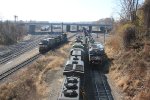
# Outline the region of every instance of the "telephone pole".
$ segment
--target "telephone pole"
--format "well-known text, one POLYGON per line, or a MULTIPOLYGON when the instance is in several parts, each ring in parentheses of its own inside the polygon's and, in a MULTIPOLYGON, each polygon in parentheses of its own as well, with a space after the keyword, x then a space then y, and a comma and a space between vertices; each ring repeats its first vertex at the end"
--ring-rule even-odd
POLYGON ((14 15, 14 20, 16 24, 18 17, 17 15, 14 15))
POLYGON ((63 32, 63 21, 62 23, 62 34, 63 32))

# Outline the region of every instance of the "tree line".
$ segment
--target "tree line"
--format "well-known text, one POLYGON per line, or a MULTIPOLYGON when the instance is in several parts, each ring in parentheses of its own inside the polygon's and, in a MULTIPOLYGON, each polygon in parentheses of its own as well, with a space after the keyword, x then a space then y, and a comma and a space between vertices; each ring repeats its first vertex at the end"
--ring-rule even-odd
POLYGON ((15 24, 15 22, 7 21, 2 22, 1 20, 0 25, 0 44, 5 45, 13 44, 17 42, 21 39, 22 39, 23 36, 26 35, 27 31, 24 24, 20 22, 16 22, 15 24))

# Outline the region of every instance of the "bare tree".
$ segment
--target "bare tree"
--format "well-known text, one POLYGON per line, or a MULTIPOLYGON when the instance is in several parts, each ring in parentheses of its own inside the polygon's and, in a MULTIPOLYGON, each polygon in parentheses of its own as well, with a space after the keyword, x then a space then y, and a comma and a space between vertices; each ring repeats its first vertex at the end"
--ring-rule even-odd
POLYGON ((129 20, 133 22, 136 20, 136 13, 138 8, 139 0, 120 0, 121 10, 120 17, 123 19, 129 20))
POLYGON ((143 7, 144 15, 144 22, 146 29, 146 35, 148 36, 149 35, 150 37, 150 0, 145 0, 143 7))
POLYGON ((11 44, 16 43, 20 38, 21 40, 22 36, 26 34, 26 30, 23 23, 19 23, 15 24, 17 23, 13 24, 15 23, 8 21, 4 21, 6 22, 1 22, 0 27, 0 44, 11 44))
POLYGON ((145 0, 144 7, 143 5, 144 11, 144 22, 146 26, 146 28, 150 28, 150 0, 145 0))

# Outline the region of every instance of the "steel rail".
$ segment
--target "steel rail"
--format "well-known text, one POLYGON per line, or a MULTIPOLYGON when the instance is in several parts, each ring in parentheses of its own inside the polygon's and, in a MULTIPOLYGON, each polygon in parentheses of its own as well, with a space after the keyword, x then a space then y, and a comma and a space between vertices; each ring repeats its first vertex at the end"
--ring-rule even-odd
POLYGON ((36 55, 31 58, 30 58, 16 66, 12 68, 1 74, 0 75, 0 80, 1 80, 13 73, 19 69, 34 61, 42 55, 40 54, 38 54, 36 55))
MULTIPOLYGON (((12 68, 10 68, 10 69, 6 71, 1 74, 0 75, 0 81, 7 77, 21 68, 31 63, 40 57, 42 54, 39 53, 37 54, 23 62, 17 65, 12 68)), ((77 35, 76 33, 75 35, 73 35, 67 38, 69 39, 73 38, 76 34, 77 35)))

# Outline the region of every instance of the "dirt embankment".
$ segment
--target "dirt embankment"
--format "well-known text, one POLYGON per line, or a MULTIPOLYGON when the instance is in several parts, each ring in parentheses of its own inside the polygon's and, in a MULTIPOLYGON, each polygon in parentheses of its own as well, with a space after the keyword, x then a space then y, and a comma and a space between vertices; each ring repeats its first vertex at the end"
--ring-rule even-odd
MULTIPOLYGON (((69 52, 71 46, 71 42, 68 44, 63 45, 61 48, 60 48, 56 50, 48 52, 49 53, 45 55, 33 64, 27 67, 22 69, 10 77, 10 79, 6 81, 8 82, 3 82, 0 86, 0 100, 38 100, 51 98, 55 98, 59 95, 58 94, 60 87, 60 85, 63 79, 62 71, 64 63, 69 54, 68 52, 69 52)), ((50 99, 53 100, 55 99, 50 99)))
POLYGON ((118 49, 118 43, 119 41, 112 36, 108 41, 107 39, 106 47, 105 49, 108 57, 109 57, 112 62, 111 61, 111 66, 109 75, 116 87, 121 91, 124 96, 123 95, 122 100, 149 100, 150 98, 150 41, 146 41, 142 44, 145 44, 141 46, 137 49, 138 48, 131 48, 128 50, 124 50, 118 49))

